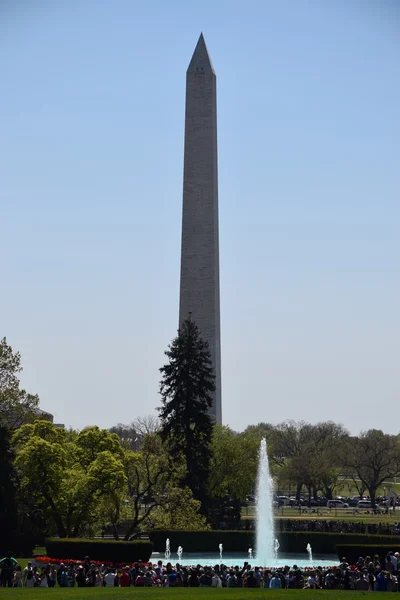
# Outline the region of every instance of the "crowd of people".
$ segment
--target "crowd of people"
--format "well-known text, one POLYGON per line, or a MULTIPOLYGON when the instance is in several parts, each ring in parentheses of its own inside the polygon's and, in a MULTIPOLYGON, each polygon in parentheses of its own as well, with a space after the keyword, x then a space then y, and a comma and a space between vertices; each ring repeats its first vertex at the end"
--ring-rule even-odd
POLYGON ((47 564, 41 567, 29 561, 23 570, 14 557, 8 556, 0 561, 1 575, 1 585, 12 587, 138 587, 206 587, 312 589, 376 591, 400 591, 400 554, 389 552, 383 560, 379 556, 359 558, 356 565, 351 566, 344 557, 338 566, 327 568, 301 568, 296 565, 274 569, 265 569, 245 563, 242 567, 230 567, 222 565, 208 566, 183 566, 178 563, 174 565, 170 562, 165 564, 160 560, 156 563, 144 563, 140 561, 131 566, 111 567, 94 563, 86 556, 84 561, 73 564, 47 564))

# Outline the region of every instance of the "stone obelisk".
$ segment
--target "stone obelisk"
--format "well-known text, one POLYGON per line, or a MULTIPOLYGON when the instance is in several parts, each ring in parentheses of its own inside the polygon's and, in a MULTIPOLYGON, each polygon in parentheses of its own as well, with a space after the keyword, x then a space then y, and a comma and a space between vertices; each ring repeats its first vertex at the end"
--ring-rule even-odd
POLYGON ((201 34, 186 73, 186 102, 185 127, 183 202, 179 324, 190 316, 199 328, 201 337, 208 342, 215 373, 215 381, 216 389, 211 410, 217 424, 222 423, 221 395, 220 307, 218 197, 216 77, 202 33, 201 34))

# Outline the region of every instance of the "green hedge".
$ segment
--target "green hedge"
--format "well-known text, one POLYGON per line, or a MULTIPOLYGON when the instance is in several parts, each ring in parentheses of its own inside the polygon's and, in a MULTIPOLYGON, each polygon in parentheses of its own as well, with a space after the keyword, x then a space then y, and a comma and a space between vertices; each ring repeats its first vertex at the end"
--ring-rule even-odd
POLYGON ((371 543, 367 544, 338 544, 336 547, 336 551, 339 559, 345 557, 350 564, 355 564, 359 557, 363 557, 370 556, 371 558, 377 553, 381 558, 385 558, 389 551, 395 552, 396 551, 400 551, 400 539, 398 539, 396 543, 390 544, 375 544, 371 543))
POLYGON ((139 540, 124 542, 126 541, 104 540, 82 539, 66 538, 68 539, 57 538, 46 540, 46 554, 51 558, 84 560, 85 556, 89 556, 91 560, 118 563, 131 563, 139 560, 148 561, 152 552, 152 542, 139 540))
POLYGON ((27 533, 23 535, 15 535, 11 537, 11 539, 0 536, 0 557, 6 556, 8 552, 12 552, 15 557, 28 557, 33 555, 33 552, 36 545, 36 540, 34 536, 27 533))
MULTIPOLYGON (((203 531, 166 531, 154 530, 149 535, 154 547, 154 551, 162 553, 165 551, 165 541, 169 537, 171 550, 174 556, 179 545, 183 547, 184 551, 193 553, 204 552, 219 552, 218 547, 221 542, 224 548, 224 552, 239 552, 246 555, 249 547, 256 548, 255 531, 219 531, 215 530, 203 531)), ((400 543, 400 536, 386 536, 369 534, 312 532, 276 532, 280 545, 280 552, 306 553, 306 547, 309 542, 315 554, 335 554, 337 544, 356 544, 379 545, 400 543)))

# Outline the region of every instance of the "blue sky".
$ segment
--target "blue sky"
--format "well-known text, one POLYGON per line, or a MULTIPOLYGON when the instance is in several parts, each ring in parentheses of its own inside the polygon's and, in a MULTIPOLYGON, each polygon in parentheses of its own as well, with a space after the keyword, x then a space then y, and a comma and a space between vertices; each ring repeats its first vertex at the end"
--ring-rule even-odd
POLYGON ((24 357, 23 385, 40 395, 42 407, 53 412, 57 421, 80 428, 93 423, 106 427, 151 413, 158 404, 158 369, 164 362, 163 351, 176 333, 178 314, 185 73, 199 35, 203 31, 217 75, 218 106, 223 420, 237 430, 257 421, 279 422, 287 419, 338 420, 354 432, 372 427, 399 432, 400 285, 399 281, 400 93, 398 70, 400 55, 400 8, 396 0, 329 0, 190 1, 76 0, 3 1, 0 6, 1 95, 0 162, 1 271, 0 332, 24 357))

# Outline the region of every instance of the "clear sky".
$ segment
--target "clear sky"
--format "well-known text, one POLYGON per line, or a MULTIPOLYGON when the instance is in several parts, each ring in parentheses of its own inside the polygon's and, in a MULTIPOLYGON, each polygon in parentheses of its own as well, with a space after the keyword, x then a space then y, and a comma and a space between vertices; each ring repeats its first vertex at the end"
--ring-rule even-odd
POLYGON ((376 426, 397 434, 400 428, 400 197, 400 6, 397 0, 180 0, 160 1, 110 0, 1 0, 0 5, 0 186, 1 262, 0 333, 24 358, 23 386, 41 396, 41 407, 54 413, 56 421, 79 428, 92 423, 105 427, 151 413, 159 403, 158 385, 164 350, 177 331, 178 313, 184 117, 185 73, 201 30, 204 34, 217 75, 218 105, 223 421, 238 430, 260 421, 276 423, 286 419, 337 420, 354 432, 376 426))

